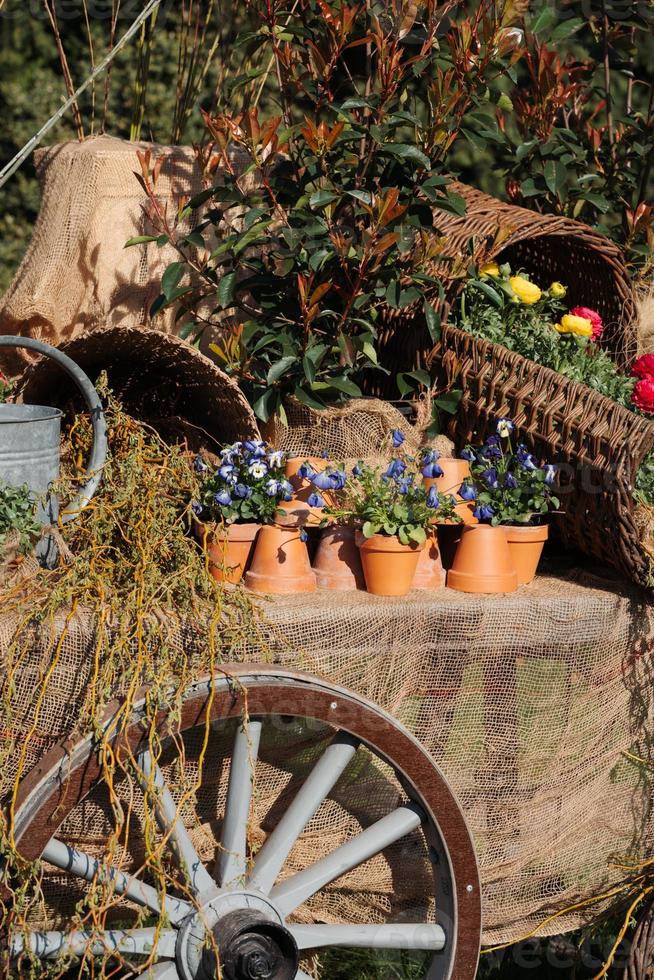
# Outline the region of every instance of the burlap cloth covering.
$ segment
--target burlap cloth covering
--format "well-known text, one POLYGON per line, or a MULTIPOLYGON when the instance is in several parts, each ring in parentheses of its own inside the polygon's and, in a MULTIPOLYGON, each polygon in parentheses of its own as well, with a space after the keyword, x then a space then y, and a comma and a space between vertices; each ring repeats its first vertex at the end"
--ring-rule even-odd
MULTIPOLYGON (((640 765, 624 755, 628 751, 651 762, 653 621, 638 594, 587 573, 576 572, 560 578, 544 576, 512 596, 484 597, 453 592, 413 593, 402 599, 381 599, 364 594, 319 594, 263 601, 267 654, 247 643, 236 658, 253 662, 266 659, 314 673, 356 691, 389 711, 414 732, 448 776, 466 814, 476 842, 484 891, 484 939, 487 944, 519 938, 553 912, 598 894, 625 874, 610 862, 651 853, 653 831, 649 787, 640 765)), ((377 858, 313 898, 306 914, 327 920, 378 921, 426 908, 430 877, 421 852, 407 855, 405 847, 398 862, 377 858)), ((395 800, 391 778, 374 767, 339 785, 322 807, 290 857, 296 868, 315 860, 357 829, 364 813, 382 815, 395 800)), ((91 671, 94 629, 86 616, 75 618, 29 751, 29 766, 73 728, 91 671)), ((290 735, 286 740, 278 733, 263 752, 256 779, 254 832, 264 838, 310 761, 290 735)), ((215 855, 215 826, 225 792, 225 766, 218 746, 198 798, 197 816, 184 812, 203 859, 215 855)), ((60 834, 99 854, 108 829, 106 799, 96 794, 70 816, 60 834)), ((37 636, 17 679, 15 693, 26 732, 32 724, 35 689, 52 652, 52 642, 37 636)), ((61 913, 80 897, 61 875, 47 879, 44 892, 61 913)), ((583 914, 572 911, 541 931, 551 933, 572 929, 585 920, 583 914)), ((0 618, 0 651, 10 643, 12 624, 0 618)), ((1 774, 4 795, 13 782, 11 766, 1 774)), ((189 748, 186 765, 192 767, 193 751, 189 748)))

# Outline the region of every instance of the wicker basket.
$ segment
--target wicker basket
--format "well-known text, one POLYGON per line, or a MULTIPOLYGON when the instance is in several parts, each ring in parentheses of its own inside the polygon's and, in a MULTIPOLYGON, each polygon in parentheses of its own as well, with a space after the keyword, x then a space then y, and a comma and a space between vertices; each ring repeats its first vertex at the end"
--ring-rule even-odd
MULTIPOLYGON (((591 228, 568 218, 541 214, 504 203, 467 185, 453 182, 449 188, 464 198, 467 207, 464 216, 435 212, 435 230, 446 238, 445 255, 454 259, 464 257, 472 240, 476 252, 488 260, 509 261, 514 270, 522 269, 544 286, 557 279, 568 287, 566 301, 570 307, 588 304, 600 312, 605 324, 602 342, 620 366, 629 363, 636 354, 636 337, 632 325, 635 313, 634 294, 622 254, 618 246, 591 228)), ((432 345, 420 304, 403 310, 389 310, 384 314, 380 331, 380 362, 392 372, 387 378, 372 372, 365 393, 397 398, 395 373, 425 366, 432 345)), ((442 300, 434 300, 444 320, 464 285, 465 278, 445 279, 445 294, 442 300)), ((447 275, 447 269, 443 265, 433 268, 434 275, 447 275)))
POLYGON ((633 496, 634 477, 645 454, 654 447, 654 424, 628 411, 584 385, 578 384, 501 346, 474 337, 447 325, 433 354, 432 369, 441 382, 463 389, 463 398, 449 431, 459 449, 468 442, 479 442, 495 430, 497 417, 511 417, 516 423, 520 436, 540 458, 559 463, 560 468, 562 513, 557 520, 564 542, 612 565, 643 586, 651 586, 650 563, 642 548, 642 528, 637 520, 633 496))

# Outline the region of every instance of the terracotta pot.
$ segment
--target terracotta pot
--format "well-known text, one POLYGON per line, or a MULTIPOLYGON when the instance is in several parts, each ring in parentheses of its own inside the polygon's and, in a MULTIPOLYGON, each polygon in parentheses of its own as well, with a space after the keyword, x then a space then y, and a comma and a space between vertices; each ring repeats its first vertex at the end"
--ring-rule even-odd
POLYGON ((481 524, 463 527, 461 539, 455 555, 452 567, 448 573, 447 586, 458 591, 478 593, 506 593, 516 591, 518 584, 518 577, 512 562, 506 535, 505 528, 481 524))
POLYGON ((194 531, 197 538, 206 550, 209 560, 209 570, 214 579, 235 584, 239 583, 249 566, 257 534, 262 526, 254 523, 236 523, 226 526, 215 524, 208 525, 196 520, 194 524, 194 531))
POLYGON ((442 563, 437 534, 435 528, 427 539, 427 543, 420 553, 412 585, 413 589, 430 590, 439 590, 445 586, 445 572, 442 563))
POLYGON ((357 589, 365 589, 365 583, 359 550, 355 541, 355 530, 351 527, 332 526, 323 530, 313 564, 318 588, 327 590, 342 591, 357 589))
POLYGON ((282 518, 276 522, 286 526, 292 526, 294 517, 298 518, 300 523, 304 525, 309 524, 317 525, 325 518, 322 509, 310 507, 307 502, 312 493, 319 492, 327 504, 333 503, 328 493, 317 490, 311 481, 298 475, 298 471, 303 462, 308 462, 316 472, 322 472, 329 464, 329 460, 319 457, 312 456, 308 457, 299 456, 286 460, 285 475, 293 488, 294 499, 292 503, 281 505, 284 509, 288 508, 291 514, 291 519, 282 518))
POLYGON ((462 483, 471 476, 469 461, 455 458, 439 458, 437 462, 443 471, 443 476, 434 478, 423 478, 423 484, 428 491, 433 485, 440 494, 452 494, 459 502, 456 507, 456 512, 460 517, 464 524, 477 524, 478 520, 473 513, 475 505, 471 502, 463 501, 458 492, 462 483))
POLYGON ((299 528, 278 527, 274 525, 266 525, 260 529, 250 568, 244 578, 245 585, 252 591, 270 594, 286 594, 312 592, 316 590, 316 577, 310 565, 307 547, 301 536, 302 532, 299 528))
POLYGON ((518 576, 518 585, 528 584, 534 579, 545 543, 548 538, 549 529, 547 525, 527 525, 523 526, 505 526, 504 528, 512 560, 518 576))
POLYGON ((359 548, 367 590, 372 594, 386 596, 405 596, 411 589, 421 551, 424 546, 410 546, 402 545, 397 537, 378 534, 366 539, 360 531, 356 533, 356 542, 359 548))

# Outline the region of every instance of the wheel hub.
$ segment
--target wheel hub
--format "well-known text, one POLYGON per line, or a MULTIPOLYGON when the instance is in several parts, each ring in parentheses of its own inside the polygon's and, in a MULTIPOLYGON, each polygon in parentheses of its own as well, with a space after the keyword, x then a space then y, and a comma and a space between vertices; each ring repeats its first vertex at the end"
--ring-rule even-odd
POLYGON ((214 980, 217 974, 216 961, 219 956, 223 980, 292 980, 296 975, 299 963, 299 952, 293 936, 285 927, 283 919, 272 903, 258 895, 244 891, 220 894, 209 901, 182 925, 177 942, 176 959, 179 971, 184 980, 214 980))

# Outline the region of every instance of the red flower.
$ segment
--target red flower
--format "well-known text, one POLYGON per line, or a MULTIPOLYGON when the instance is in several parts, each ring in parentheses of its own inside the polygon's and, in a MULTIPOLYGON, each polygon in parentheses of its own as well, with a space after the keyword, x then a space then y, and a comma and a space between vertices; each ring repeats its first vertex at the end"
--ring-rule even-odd
POLYGON ((645 354, 638 358, 634 363, 631 370, 632 375, 643 379, 648 378, 654 378, 654 354, 645 354))
POLYGON ((632 393, 632 400, 636 407, 647 414, 654 414, 654 377, 646 377, 636 383, 632 393))
POLYGON ((580 306, 570 310, 571 315, 582 317, 590 321, 593 329, 592 340, 598 341, 602 334, 604 326, 603 321, 599 313, 589 308, 580 306))

